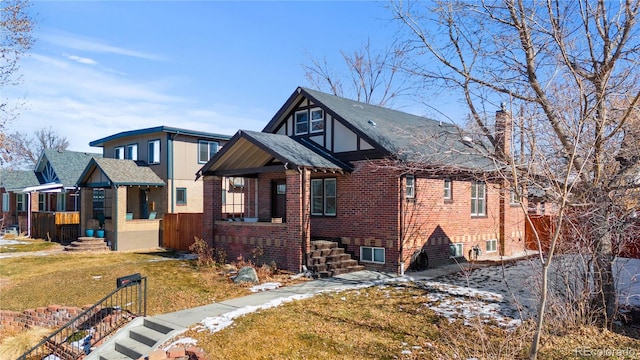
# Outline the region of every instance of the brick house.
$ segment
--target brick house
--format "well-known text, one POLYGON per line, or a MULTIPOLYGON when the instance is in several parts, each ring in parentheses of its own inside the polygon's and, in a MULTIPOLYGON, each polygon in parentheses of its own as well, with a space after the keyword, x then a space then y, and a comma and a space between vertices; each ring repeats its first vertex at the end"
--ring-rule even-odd
POLYGON ((1 195, 0 200, 2 212, 2 225, 3 229, 10 225, 18 225, 18 232, 21 229, 27 230, 27 215, 29 212, 29 206, 28 202, 30 199, 28 195, 21 191, 25 188, 36 186, 40 184, 33 170, 20 170, 0 169, 0 191, 1 195))
POLYGON ((510 148, 510 118, 505 111, 497 112, 496 138, 501 145, 498 149, 464 135, 460 129, 453 125, 402 112, 357 102, 305 88, 298 87, 261 132, 238 131, 224 148, 199 170, 198 175, 204 177, 204 236, 213 246, 226 252, 229 260, 241 256, 247 259, 258 252, 257 262, 274 263, 280 268, 298 272, 304 268, 317 269, 313 244, 315 240, 333 241, 367 269, 402 273, 406 269, 432 267, 475 257, 474 247, 480 250, 479 257, 494 257, 511 254, 524 249, 524 216, 520 203, 506 182, 496 174, 496 159, 507 154, 510 148), (244 221, 226 220, 219 210, 223 194, 223 177, 243 177, 244 205, 244 221))
POLYGON ((203 182, 194 182, 194 173, 205 163, 229 140, 230 136, 166 126, 154 127, 121 132, 90 142, 90 146, 101 147, 103 159, 96 159, 88 164, 79 178, 77 185, 82 188, 81 200, 83 205, 81 220, 82 231, 103 226, 108 240, 113 250, 132 250, 158 247, 162 245, 162 234, 161 221, 166 213, 201 213, 203 202, 203 182))

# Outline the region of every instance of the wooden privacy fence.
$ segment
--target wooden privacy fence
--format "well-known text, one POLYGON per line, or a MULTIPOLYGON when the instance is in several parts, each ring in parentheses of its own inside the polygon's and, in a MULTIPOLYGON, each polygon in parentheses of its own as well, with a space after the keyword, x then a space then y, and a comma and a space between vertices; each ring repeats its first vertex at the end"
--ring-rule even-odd
POLYGON ((163 222, 163 238, 162 247, 175 250, 188 251, 190 246, 194 243, 194 237, 203 238, 203 213, 168 213, 164 215, 163 222))
POLYGON ((553 232, 552 217, 549 215, 530 215, 531 224, 525 220, 525 241, 526 249, 531 250, 539 250, 535 234, 536 231, 540 239, 541 247, 543 252, 547 252, 549 249, 551 236, 553 232))
POLYGON ((77 240, 80 221, 80 216, 79 212, 32 212, 31 237, 34 238, 50 239, 58 242, 65 243, 77 240))

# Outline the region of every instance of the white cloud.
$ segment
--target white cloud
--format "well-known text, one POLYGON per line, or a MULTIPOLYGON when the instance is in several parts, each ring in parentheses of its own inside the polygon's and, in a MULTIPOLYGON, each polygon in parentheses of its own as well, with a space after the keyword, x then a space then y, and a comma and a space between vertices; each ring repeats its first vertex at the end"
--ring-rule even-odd
POLYGON ((77 62, 82 64, 91 65, 96 65, 99 63, 98 62, 90 58, 82 57, 75 55, 71 55, 65 54, 65 56, 69 59, 77 62))

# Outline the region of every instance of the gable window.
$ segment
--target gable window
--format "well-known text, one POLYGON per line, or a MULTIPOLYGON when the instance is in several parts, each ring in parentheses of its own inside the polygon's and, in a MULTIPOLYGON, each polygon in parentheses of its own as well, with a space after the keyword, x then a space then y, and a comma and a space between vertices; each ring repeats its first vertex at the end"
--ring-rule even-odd
POLYGON ((148 142, 148 164, 159 164, 160 162, 160 140, 152 140, 148 142))
POLYGON ((463 255, 463 243, 454 243, 450 244, 450 257, 462 257, 463 255))
POLYGON ((311 133, 323 132, 324 128, 324 113, 322 109, 313 109, 309 112, 311 112, 311 133))
POLYGON ((209 161, 215 154, 218 150, 218 142, 202 140, 198 140, 198 163, 205 163, 209 161))
POLYGON ((406 197, 408 199, 414 199, 415 197, 415 177, 412 175, 408 175, 405 177, 406 197))
POLYGON ((484 182, 473 182, 471 185, 471 216, 482 216, 486 215, 486 186, 484 182))
POLYGON ((451 190, 452 184, 450 179, 444 179, 444 192, 443 196, 445 200, 451 200, 452 198, 452 192, 451 190))
POLYGON ((122 146, 118 147, 115 147, 114 150, 114 158, 117 159, 123 159, 125 158, 125 154, 124 147, 122 146))
POLYGON ((26 211, 25 202, 25 194, 19 193, 17 194, 16 195, 16 210, 19 211, 26 211))
POLYGON ((295 135, 307 134, 309 131, 309 124, 308 119, 309 117, 308 112, 309 111, 305 110, 303 111, 299 111, 295 113, 295 135))
POLYGON ((176 205, 187 205, 187 189, 185 188, 176 188, 176 205))
POLYGON ((336 190, 336 178, 327 178, 325 179, 311 179, 311 196, 312 210, 311 208, 312 215, 336 216, 336 205, 337 201, 336 190))
POLYGON ((3 193, 2 196, 2 211, 5 212, 9 212, 10 210, 10 194, 8 193, 3 193))
POLYGON ((362 246, 360 249, 360 261, 365 262, 377 263, 384 264, 385 262, 385 248, 379 247, 372 247, 362 246))
POLYGON ((129 144, 131 145, 127 145, 126 154, 125 158, 131 160, 137 161, 138 159, 138 145, 136 144, 129 144))

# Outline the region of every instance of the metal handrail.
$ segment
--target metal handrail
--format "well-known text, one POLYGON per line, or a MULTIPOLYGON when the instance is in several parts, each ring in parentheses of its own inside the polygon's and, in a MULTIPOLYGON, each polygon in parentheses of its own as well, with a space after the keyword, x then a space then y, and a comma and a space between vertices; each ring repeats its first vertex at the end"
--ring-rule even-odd
POLYGON ((135 274, 117 279, 117 288, 96 303, 68 322, 52 334, 45 338, 32 348, 20 356, 16 360, 41 360, 51 355, 54 358, 64 360, 75 360, 89 353, 92 345, 97 343, 136 317, 141 316, 146 316, 147 308, 147 278, 135 274))

